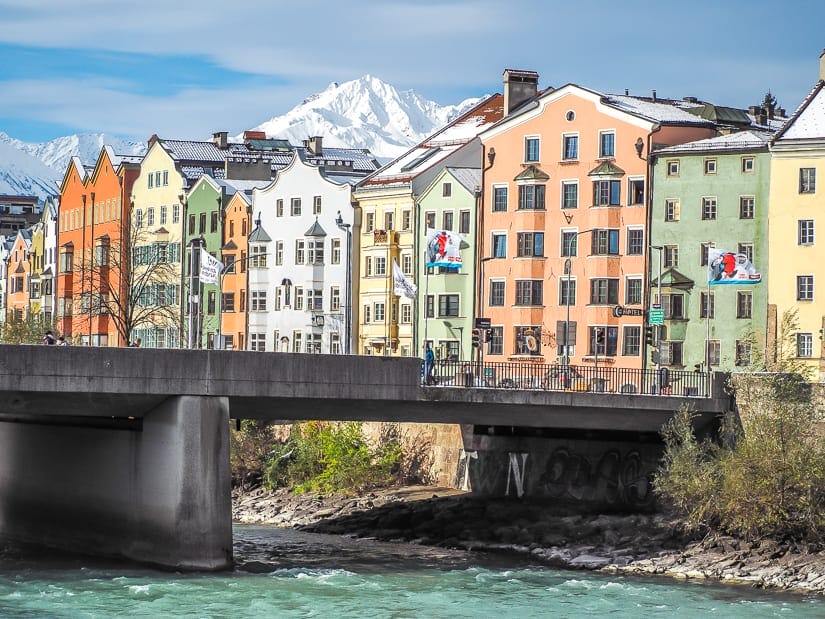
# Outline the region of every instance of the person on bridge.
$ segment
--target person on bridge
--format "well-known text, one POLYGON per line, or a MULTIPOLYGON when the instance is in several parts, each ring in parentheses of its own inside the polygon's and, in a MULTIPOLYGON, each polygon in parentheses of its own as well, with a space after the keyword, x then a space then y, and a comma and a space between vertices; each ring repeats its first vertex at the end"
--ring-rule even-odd
POLYGON ((43 345, 55 345, 56 341, 52 331, 47 329, 43 337, 43 345))
POLYGON ((433 375, 434 370, 435 358, 434 353, 430 344, 427 344, 426 348, 425 359, 425 384, 430 385, 435 384, 435 379, 433 375))

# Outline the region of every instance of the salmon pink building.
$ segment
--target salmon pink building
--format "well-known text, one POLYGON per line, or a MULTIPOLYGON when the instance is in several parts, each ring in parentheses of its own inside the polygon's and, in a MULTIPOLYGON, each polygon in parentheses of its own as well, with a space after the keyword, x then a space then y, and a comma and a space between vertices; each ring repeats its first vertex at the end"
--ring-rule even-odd
POLYGON ((58 240, 57 309, 56 324, 58 331, 74 344, 101 346, 126 346, 128 335, 125 331, 124 313, 128 311, 128 296, 125 289, 131 264, 131 249, 129 245, 129 198, 134 180, 139 172, 140 157, 116 155, 110 146, 103 146, 94 167, 85 167, 78 157, 71 158, 60 187, 60 205, 58 217, 58 240))
POLYGON ((483 203, 479 214, 480 294, 478 315, 490 318, 492 327, 484 352, 485 361, 564 363, 587 366, 638 368, 644 367, 644 315, 646 307, 650 255, 648 238, 650 185, 649 153, 654 145, 674 144, 716 136, 715 124, 686 111, 676 102, 641 97, 607 95, 572 84, 539 92, 536 72, 507 70, 504 74, 505 118, 480 135, 484 146, 483 203))

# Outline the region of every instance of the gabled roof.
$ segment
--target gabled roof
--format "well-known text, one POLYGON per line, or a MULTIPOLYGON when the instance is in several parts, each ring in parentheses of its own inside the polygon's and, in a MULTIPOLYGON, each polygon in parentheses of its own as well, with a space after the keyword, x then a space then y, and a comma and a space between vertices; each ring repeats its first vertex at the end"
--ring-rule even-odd
POLYGON ((812 140, 825 138, 825 80, 820 80, 783 127, 775 136, 772 143, 776 143, 782 140, 812 140))
POLYGON ((621 168, 610 160, 607 160, 602 162, 589 172, 588 171, 588 176, 595 177, 609 176, 610 177, 623 176, 627 173, 621 168))
MULTIPOLYGON (((668 268, 662 274, 662 287, 678 288, 687 290, 693 287, 696 282, 673 268, 668 268)), ((658 286, 658 277, 651 282, 651 286, 658 286)))
POLYGON ((309 229, 305 232, 304 236, 311 237, 323 237, 327 236, 327 235, 323 228, 319 223, 317 217, 315 221, 309 229))
POLYGON ((550 180, 550 175, 543 171, 534 164, 530 164, 514 178, 514 181, 519 182, 529 181, 544 182, 550 180))
POLYGON ((238 248, 234 241, 230 239, 230 240, 219 249, 223 250, 234 250, 238 248))
POLYGON ((258 221, 258 225, 253 229, 248 238, 248 243, 261 242, 270 242, 273 240, 271 238, 260 225, 258 221))
POLYGON ((481 187, 481 172, 480 168, 454 167, 449 167, 445 169, 471 194, 481 187))
POLYGON ((485 99, 470 110, 421 142, 396 159, 387 164, 358 183, 358 187, 378 185, 387 185, 409 182, 423 172, 432 168, 500 120, 503 115, 503 96, 498 93, 485 99))

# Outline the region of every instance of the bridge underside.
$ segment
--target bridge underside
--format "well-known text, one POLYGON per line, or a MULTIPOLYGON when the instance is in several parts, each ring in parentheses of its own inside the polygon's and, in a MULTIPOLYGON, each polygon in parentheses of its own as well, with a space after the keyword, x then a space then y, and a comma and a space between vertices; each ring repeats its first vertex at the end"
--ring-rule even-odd
POLYGON ((232 539, 228 431, 229 416, 226 398, 185 396, 163 399, 159 405, 141 414, 142 419, 111 418, 111 414, 125 409, 109 409, 110 417, 16 414, 6 412, 0 419, 0 531, 11 538, 74 551, 121 557, 173 568, 211 570, 228 568, 232 562, 232 539))

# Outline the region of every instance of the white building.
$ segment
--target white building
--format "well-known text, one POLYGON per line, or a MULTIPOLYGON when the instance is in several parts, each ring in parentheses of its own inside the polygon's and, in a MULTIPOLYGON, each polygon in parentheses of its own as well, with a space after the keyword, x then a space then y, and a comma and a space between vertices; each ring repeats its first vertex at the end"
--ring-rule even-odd
POLYGON ((360 169, 372 157, 363 151, 344 149, 323 150, 323 161, 319 159, 320 139, 315 137, 313 147, 296 148, 291 163, 277 173, 276 179, 268 186, 253 191, 253 228, 249 238, 248 346, 249 350, 340 354, 349 352, 352 336, 351 285, 354 280, 350 272, 354 261, 348 260, 352 247, 353 209, 351 203, 352 186, 367 173, 360 169))

